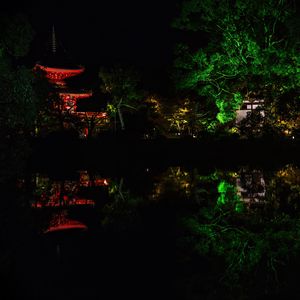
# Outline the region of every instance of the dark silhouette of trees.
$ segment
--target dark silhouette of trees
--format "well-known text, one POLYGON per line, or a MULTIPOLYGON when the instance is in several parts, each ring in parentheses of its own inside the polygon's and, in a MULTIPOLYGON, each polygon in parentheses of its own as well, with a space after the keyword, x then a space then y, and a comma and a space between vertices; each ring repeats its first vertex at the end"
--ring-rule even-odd
POLYGON ((32 134, 34 131, 36 117, 41 106, 40 90, 37 83, 38 79, 34 77, 32 70, 20 65, 19 59, 27 54, 31 42, 33 38, 33 29, 24 15, 17 15, 15 16, 3 16, 0 20, 0 29, 2 33, 0 41, 0 111, 1 135, 22 134, 32 134))

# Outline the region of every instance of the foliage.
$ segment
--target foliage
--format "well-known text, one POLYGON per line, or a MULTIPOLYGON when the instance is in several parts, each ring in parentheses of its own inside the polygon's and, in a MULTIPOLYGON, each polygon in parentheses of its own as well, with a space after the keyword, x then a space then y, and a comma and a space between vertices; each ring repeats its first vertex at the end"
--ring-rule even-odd
POLYGON ((4 131, 9 134, 27 134, 33 131, 36 117, 40 107, 41 103, 37 89, 37 80, 33 75, 32 71, 23 66, 18 63, 18 58, 26 55, 33 37, 33 31, 25 16, 21 15, 13 16, 1 16, 0 25, 2 34, 0 41, 0 108, 0 120, 4 131))
POLYGON ((241 105, 244 100, 264 99, 267 108, 271 108, 273 103, 280 103, 283 96, 298 86, 300 82, 299 69, 299 53, 297 49, 297 37, 293 35, 300 29, 291 21, 295 16, 295 11, 291 1, 286 0, 246 1, 239 0, 231 1, 222 0, 218 1, 208 0, 187 0, 183 2, 180 17, 174 22, 174 26, 180 29, 192 31, 199 33, 207 32, 210 38, 208 44, 199 50, 193 51, 184 45, 179 45, 177 51, 178 57, 174 65, 178 70, 178 88, 195 92, 203 100, 203 96, 210 111, 210 117, 220 124, 226 124, 235 119, 235 112, 241 105))
POLYGON ((0 78, 2 84, 0 88, 1 94, 1 114, 0 116, 3 127, 12 130, 19 132, 29 131, 33 128, 38 110, 38 99, 33 87, 35 80, 31 71, 23 67, 20 67, 0 78))
POLYGON ((160 199, 160 197, 166 197, 166 195, 173 197, 175 196, 185 198, 191 195, 192 190, 193 186, 193 182, 190 173, 182 167, 169 167, 162 175, 159 179, 159 181, 154 183, 154 186, 152 194, 152 199, 160 199))
MULTIPOLYGON (((252 178, 251 185, 255 184, 255 176, 261 174, 256 170, 242 170, 238 173, 224 173, 216 171, 210 175, 198 177, 201 183, 197 188, 202 190, 208 184, 206 193, 201 192, 201 201, 197 201, 199 208, 182 215, 179 225, 183 228, 183 234, 179 236, 178 243, 184 261, 191 259, 196 268, 209 265, 208 270, 205 275, 205 279, 200 279, 202 284, 208 285, 213 284, 212 291, 229 291, 233 298, 250 298, 275 293, 287 283, 285 278, 288 266, 298 261, 298 253, 300 249, 300 233, 299 210, 299 181, 297 176, 299 168, 289 165, 273 173, 267 187, 268 192, 265 196, 264 205, 258 210, 247 205, 238 194, 237 187, 235 183, 236 179, 241 179, 243 171, 248 179, 252 178), (212 185, 217 190, 217 194, 212 192, 212 185), (200 261, 201 265, 196 264, 200 261)), ((198 279, 185 288, 192 290, 200 283, 198 279)))
POLYGON ((0 29, 1 33, 0 42, 1 46, 10 56, 18 58, 23 57, 29 52, 30 45, 34 34, 33 28, 31 26, 26 16, 20 13, 12 16, 4 15, 0 16, 0 29))
POLYGON ((275 173, 275 175, 270 179, 268 187, 269 191, 268 196, 271 209, 275 210, 279 210, 289 214, 294 215, 299 211, 300 205, 299 201, 300 195, 300 171, 298 167, 293 165, 286 165, 275 173))
POLYGON ((123 178, 121 178, 119 182, 111 180, 110 184, 109 189, 110 202, 105 205, 102 209, 103 217, 101 224, 106 228, 116 229, 118 232, 122 232, 126 230, 136 224, 139 220, 137 209, 142 200, 141 198, 137 196, 132 194, 128 189, 124 189, 123 182, 123 178))
POLYGON ((37 131, 38 135, 44 136, 52 132, 63 130, 68 126, 72 128, 77 127, 81 125, 81 123, 79 119, 76 115, 72 114, 70 110, 64 110, 64 101, 53 87, 48 86, 48 94, 43 98, 45 99, 44 104, 42 108, 39 112, 36 123, 37 131))
POLYGON ((188 98, 176 98, 172 99, 172 102, 161 98, 157 96, 149 96, 146 100, 148 114, 147 118, 152 122, 157 131, 165 136, 169 137, 173 137, 177 135, 184 136, 191 136, 195 137, 206 127, 205 125, 207 120, 205 117, 208 113, 203 112, 198 102, 188 98))
POLYGON ((38 88, 38 79, 35 78, 31 70, 21 65, 20 58, 26 55, 33 37, 33 31, 25 16, 19 14, 14 16, 2 15, 0 18, 0 27, 1 31, 0 44, 0 141, 1 146, 0 167, 1 171, 0 180, 2 182, 13 180, 23 172, 30 152, 29 138, 34 134, 35 121, 41 104, 40 94, 38 88))
POLYGON ((268 118, 268 123, 272 125, 272 127, 278 131, 282 132, 288 136, 293 136, 297 134, 296 132, 299 131, 300 125, 300 117, 299 113, 300 109, 299 93, 295 88, 279 96, 274 102, 270 108, 268 118))
MULTIPOLYGON (((258 109, 253 110, 247 114, 246 118, 242 119, 239 123, 238 125, 239 131, 242 136, 247 136, 248 138, 257 137, 261 135, 263 130, 265 132, 262 127, 263 127, 264 122, 264 116, 263 116, 260 108, 256 108, 258 109)), ((274 132, 273 135, 274 137, 274 132)))
POLYGON ((102 130, 106 129, 109 125, 109 120, 105 117, 103 117, 103 113, 95 112, 81 112, 80 115, 80 121, 77 121, 77 130, 79 126, 81 130, 81 131, 85 128, 87 131, 87 137, 89 138, 93 136, 101 130, 102 130))
POLYGON ((108 111, 115 120, 118 113, 119 120, 121 125, 121 129, 124 130, 125 126, 122 111, 124 109, 132 109, 136 110, 141 103, 142 96, 141 92, 138 87, 139 80, 137 74, 134 70, 127 68, 119 66, 114 66, 108 69, 102 68, 99 72, 99 77, 102 81, 101 86, 101 91, 109 95, 108 107, 108 111))
POLYGON ((278 285, 278 272, 288 260, 295 259, 300 247, 299 238, 299 221, 292 219, 286 215, 280 216, 272 220, 264 222, 259 231, 244 227, 238 227, 230 224, 228 216, 224 215, 221 217, 217 215, 211 220, 205 220, 197 218, 187 218, 183 220, 183 225, 186 229, 194 238, 194 251, 199 255, 208 257, 223 262, 223 269, 220 273, 218 279, 230 289, 238 288, 240 283, 246 279, 247 285, 251 287, 253 283, 250 278, 260 270, 264 272, 259 275, 265 274, 264 283, 268 284, 272 283, 271 286, 266 285, 265 287, 269 293, 278 285))
POLYGON ((243 209, 243 203, 242 203, 240 198, 237 194, 237 191, 235 186, 224 180, 221 180, 221 181, 218 186, 218 191, 220 195, 219 196, 217 200, 217 206, 221 207, 221 205, 223 210, 225 206, 228 206, 238 212, 241 212, 243 209))
POLYGON ((169 120, 169 125, 170 131, 174 131, 181 135, 187 135, 195 137, 202 128, 201 118, 201 114, 199 111, 199 104, 189 99, 185 99, 176 102, 178 103, 174 106, 173 110, 167 117, 168 122, 169 120))

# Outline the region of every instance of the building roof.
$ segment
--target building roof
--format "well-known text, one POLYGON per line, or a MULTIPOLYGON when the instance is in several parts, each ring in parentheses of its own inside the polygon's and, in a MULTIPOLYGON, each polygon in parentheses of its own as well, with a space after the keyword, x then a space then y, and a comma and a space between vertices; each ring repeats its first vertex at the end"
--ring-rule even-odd
POLYGON ((77 70, 82 68, 83 67, 77 64, 68 56, 66 51, 60 42, 57 40, 56 33, 54 25, 53 24, 51 33, 48 39, 48 42, 45 50, 43 55, 39 61, 36 63, 38 64, 45 67, 58 69, 71 70, 77 70))

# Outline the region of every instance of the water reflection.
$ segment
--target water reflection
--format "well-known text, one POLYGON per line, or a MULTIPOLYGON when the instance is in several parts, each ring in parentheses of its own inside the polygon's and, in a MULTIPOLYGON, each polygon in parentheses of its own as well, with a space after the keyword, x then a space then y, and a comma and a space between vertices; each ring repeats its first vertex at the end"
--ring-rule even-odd
MULTIPOLYGON (((225 290, 239 298, 247 299, 259 294, 261 297, 279 290, 288 285, 286 274, 291 271, 299 275, 292 265, 300 265, 298 254, 300 249, 300 170, 298 166, 290 164, 282 167, 267 170, 261 167, 240 166, 229 170, 216 169, 210 170, 195 167, 173 166, 161 171, 148 168, 139 172, 128 169, 128 173, 117 176, 103 176, 94 171, 78 171, 75 178, 53 179, 46 175, 36 174, 32 208, 44 223, 42 233, 47 234, 63 231, 67 236, 70 231, 91 231, 94 238, 87 247, 98 250, 106 244, 105 258, 113 260, 123 254, 124 261, 130 261, 130 268, 134 261, 139 265, 155 266, 159 268, 172 257, 173 261, 169 270, 162 273, 172 278, 176 274, 172 270, 175 264, 177 269, 176 277, 178 293, 184 300, 187 294, 192 298, 219 299, 225 290), (95 239, 103 240, 106 233, 106 241, 97 248, 95 239), (117 253, 111 254, 112 249, 118 249, 117 253)), ((61 239, 56 248, 57 255, 61 256, 62 243, 61 239)), ((92 260, 100 260, 95 254, 92 260)), ((111 270, 108 264, 106 271, 111 270)))
POLYGON ((283 208, 284 204, 291 204, 294 209, 298 209, 298 199, 300 195, 300 169, 292 164, 275 170, 265 170, 261 168, 245 166, 232 170, 211 170, 210 172, 196 168, 187 168, 180 166, 170 167, 161 172, 151 172, 149 168, 145 169, 143 174, 130 174, 130 179, 125 176, 117 177, 104 177, 93 171, 82 170, 77 172, 75 178, 54 179, 44 174, 35 174, 34 181, 35 185, 31 204, 32 208, 86 206, 92 207, 105 198, 110 199, 108 205, 112 206, 123 201, 126 206, 138 202, 159 201, 166 198, 187 199, 199 204, 207 203, 219 205, 231 202, 240 202, 249 210, 260 207, 271 206, 275 208, 283 208), (143 184, 148 187, 143 190, 143 184))
POLYGON ((160 174, 154 180, 152 192, 149 197, 153 199, 158 199, 163 197, 167 194, 173 193, 178 195, 185 196, 190 196, 192 189, 192 176, 191 172, 179 166, 174 167, 170 167, 164 172, 160 174))
POLYGON ((84 224, 83 223, 76 220, 74 220, 69 217, 68 216, 68 212, 65 210, 61 210, 63 211, 59 211, 54 214, 53 214, 48 227, 45 231, 45 233, 57 232, 59 231, 70 230, 74 230, 74 229, 83 231, 88 229, 88 227, 84 224))
POLYGON ((291 209, 298 210, 299 206, 300 188, 300 169, 294 165, 287 165, 278 169, 268 170, 256 167, 242 166, 232 170, 213 170, 209 172, 205 169, 201 174, 201 169, 195 168, 171 167, 162 173, 153 180, 153 185, 152 194, 146 197, 153 199, 160 199, 170 197, 189 199, 200 204, 209 202, 214 203, 224 204, 231 201, 240 201, 244 206, 248 210, 260 208, 284 209, 291 210, 291 209))
POLYGON ((263 204, 265 199, 266 193, 266 186, 264 178, 263 171, 255 169, 250 170, 246 168, 241 168, 239 171, 238 176, 236 180, 237 188, 237 193, 241 198, 246 205, 259 204, 263 204))
POLYGON ((109 180, 101 177, 95 174, 91 175, 86 171, 79 171, 77 179, 70 180, 66 179, 62 180, 51 180, 47 175, 37 174, 35 176, 34 183, 35 181, 34 200, 30 205, 35 208, 50 207, 72 206, 81 205, 87 205, 94 206, 96 201, 85 197, 90 196, 89 191, 96 187, 107 187, 109 184, 109 180))

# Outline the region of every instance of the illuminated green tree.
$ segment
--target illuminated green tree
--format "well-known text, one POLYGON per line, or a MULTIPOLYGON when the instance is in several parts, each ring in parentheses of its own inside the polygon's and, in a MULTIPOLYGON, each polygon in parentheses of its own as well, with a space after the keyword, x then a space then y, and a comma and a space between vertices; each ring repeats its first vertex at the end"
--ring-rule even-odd
POLYGON ((103 92, 109 95, 108 111, 115 121, 115 130, 116 128, 116 117, 118 116, 120 122, 121 130, 125 130, 125 124, 123 116, 123 109, 132 109, 136 110, 138 105, 139 101, 142 97, 141 93, 138 88, 138 82, 139 82, 137 74, 133 70, 124 68, 124 67, 115 66, 107 70, 103 68, 99 71, 99 77, 102 81, 101 88, 103 92))
POLYGON ((264 99, 266 106, 266 110, 271 113, 274 105, 279 103, 285 94, 297 89, 300 83, 299 68, 300 57, 296 47, 299 40, 299 29, 295 21, 295 7, 292 0, 265 0, 261 1, 243 0, 228 1, 224 0, 185 0, 182 5, 180 17, 174 22, 174 26, 183 30, 192 31, 196 42, 205 36, 208 40, 206 45, 195 51, 185 45, 179 45, 177 51, 178 57, 175 64, 178 70, 178 88, 195 92, 197 96, 205 100, 211 112, 210 116, 211 120, 210 126, 214 128, 216 124, 226 124, 235 119, 235 112, 241 105, 244 100, 264 99))
MULTIPOLYGON (((297 176, 299 169, 289 164, 274 174, 268 187, 270 189, 266 196, 267 201, 259 209, 248 205, 243 199, 243 195, 239 193, 236 178, 242 180, 244 169, 242 168, 238 173, 218 171, 205 176, 198 176, 198 210, 195 205, 190 211, 183 214, 180 223, 182 235, 178 237, 178 246, 182 259, 181 263, 185 266, 191 266, 190 277, 185 273, 185 294, 192 293, 195 299, 206 298, 224 298, 224 290, 230 295, 227 299, 252 299, 264 294, 271 294, 272 296, 282 288, 289 284, 286 274, 298 260, 297 255, 300 248, 299 238, 299 207, 297 199, 299 199, 299 180, 297 176), (198 275, 203 266, 207 264, 210 266, 204 270, 204 276, 198 275), (197 289, 200 285, 208 286, 207 290, 197 289), (208 292, 208 295, 201 295, 208 292)), ((258 189, 259 184, 255 187, 254 178, 261 173, 247 170, 246 176, 247 184, 252 186, 252 192, 258 189), (249 184, 249 176, 252 172, 252 179, 249 184)), ((185 269, 189 273, 189 267, 185 269)))

